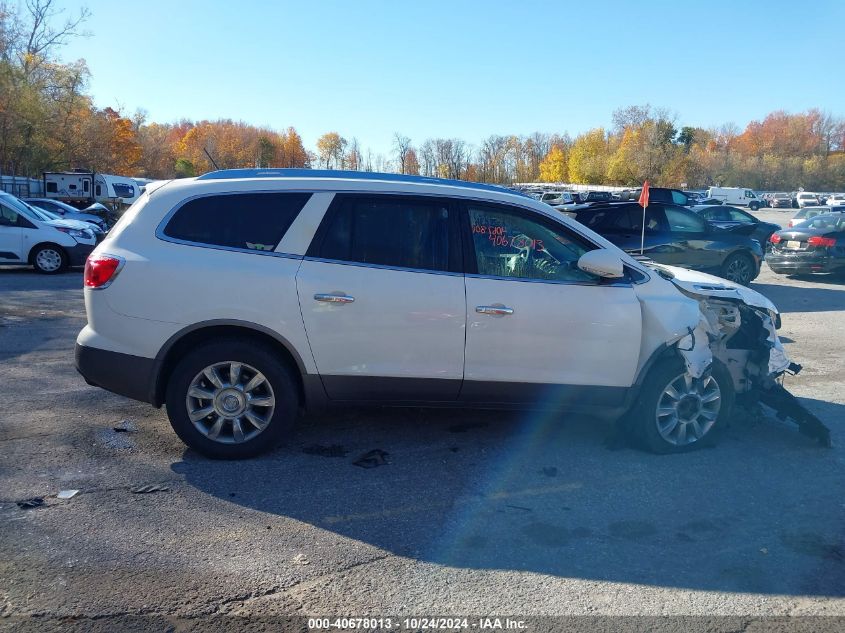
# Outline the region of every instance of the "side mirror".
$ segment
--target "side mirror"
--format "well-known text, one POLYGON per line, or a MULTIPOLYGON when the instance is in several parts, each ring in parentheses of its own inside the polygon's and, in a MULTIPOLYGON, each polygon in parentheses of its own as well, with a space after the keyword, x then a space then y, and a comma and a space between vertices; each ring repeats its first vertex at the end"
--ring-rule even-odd
POLYGON ((624 275, 624 269, 622 260, 617 254, 607 249, 598 249, 587 252, 579 258, 577 265, 583 271, 603 278, 614 279, 622 278, 624 275))

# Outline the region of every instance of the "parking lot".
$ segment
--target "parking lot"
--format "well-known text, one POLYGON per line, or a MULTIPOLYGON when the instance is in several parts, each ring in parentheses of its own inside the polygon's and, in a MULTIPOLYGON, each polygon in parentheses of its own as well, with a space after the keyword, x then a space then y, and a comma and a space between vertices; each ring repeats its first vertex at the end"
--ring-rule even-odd
MULTIPOLYGON (((800 615, 845 616, 845 412, 843 336, 845 329, 845 277, 792 278, 775 276, 765 265, 753 287, 774 301, 782 312, 781 340, 804 370, 785 385, 831 428, 834 448, 822 448, 774 416, 738 416, 717 448, 661 457, 618 445, 607 422, 564 414, 410 410, 345 410, 305 418, 286 445, 263 457, 243 462, 214 462, 187 450, 170 429, 165 412, 86 385, 73 367, 73 343, 85 320, 80 271, 47 277, 24 269, 0 269, 0 524, 0 615, 16 625, 37 623, 39 629, 70 623, 121 631, 136 617, 213 624, 216 616, 457 615, 695 615, 740 617, 745 624, 760 616, 800 615), (387 463, 368 469, 352 464, 360 455, 375 448, 387 452, 387 463), (37 496, 46 500, 40 507, 21 509, 16 502, 37 496), (55 495, 66 488, 81 492, 62 501, 55 495), (150 484, 161 489, 140 494, 131 491, 150 484)), ((791 213, 768 210, 755 215, 784 225, 791 213)))

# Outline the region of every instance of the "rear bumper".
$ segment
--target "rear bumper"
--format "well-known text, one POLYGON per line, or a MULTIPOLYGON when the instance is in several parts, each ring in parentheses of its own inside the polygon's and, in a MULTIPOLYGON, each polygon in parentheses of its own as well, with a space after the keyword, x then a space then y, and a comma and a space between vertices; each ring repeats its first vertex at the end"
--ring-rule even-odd
POLYGON ((122 396, 159 406, 156 400, 156 381, 160 364, 157 360, 75 344, 75 362, 77 370, 89 385, 97 386, 122 396))
POLYGON ((779 253, 771 252, 767 254, 766 261, 773 272, 781 274, 822 273, 845 268, 845 258, 832 257, 825 253, 813 252, 779 253))

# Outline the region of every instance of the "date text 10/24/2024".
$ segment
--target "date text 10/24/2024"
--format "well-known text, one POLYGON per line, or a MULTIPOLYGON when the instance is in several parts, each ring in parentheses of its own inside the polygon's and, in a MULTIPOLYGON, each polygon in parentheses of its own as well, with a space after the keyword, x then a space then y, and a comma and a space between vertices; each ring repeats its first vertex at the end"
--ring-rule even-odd
POLYGON ((337 617, 335 618, 308 618, 308 626, 309 630, 362 630, 366 631, 383 630, 411 630, 415 631, 428 630, 454 631, 461 630, 526 630, 528 626, 526 620, 504 617, 455 618, 451 617, 407 617, 403 618, 359 617, 337 617))

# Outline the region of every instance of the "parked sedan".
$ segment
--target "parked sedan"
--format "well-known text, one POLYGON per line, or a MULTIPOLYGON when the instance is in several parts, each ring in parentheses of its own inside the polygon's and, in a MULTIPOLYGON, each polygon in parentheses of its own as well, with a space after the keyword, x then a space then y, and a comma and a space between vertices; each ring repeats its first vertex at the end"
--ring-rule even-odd
POLYGON ((787 226, 788 229, 816 216, 830 212, 832 208, 828 206, 813 206, 811 207, 805 207, 799 210, 790 220, 787 226))
POLYGON ((776 232, 770 238, 771 249, 767 260, 772 271, 779 274, 797 274, 845 271, 845 213, 829 213, 816 216, 791 228, 776 232))
POLYGON ((762 245, 767 242, 772 234, 782 228, 779 224, 763 222, 746 211, 730 206, 707 206, 695 206, 691 209, 715 225, 725 228, 745 225, 754 226, 754 232, 750 235, 762 245))
POLYGON ((48 212, 63 219, 83 221, 96 226, 103 232, 107 232, 108 228, 105 221, 100 217, 96 215, 82 212, 68 204, 60 201, 44 198, 24 198, 23 200, 29 205, 48 212))
POLYGON ((722 228, 708 221, 689 209, 675 205, 658 203, 650 204, 645 211, 636 203, 614 203, 575 209, 575 219, 590 228, 629 253, 639 255, 644 215, 645 225, 643 254, 660 263, 713 273, 736 283, 747 284, 759 275, 763 252, 760 242, 750 236, 754 228, 749 225, 722 228))

